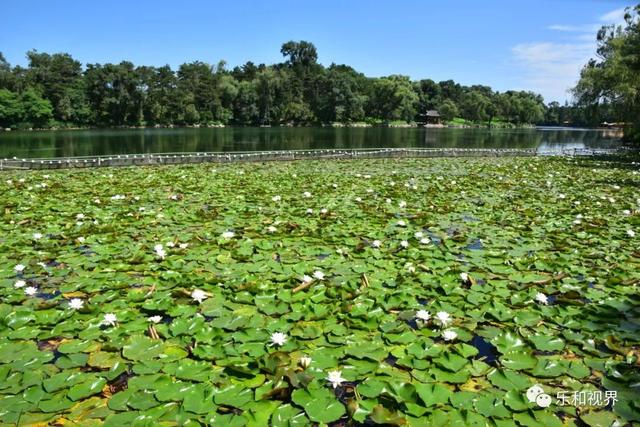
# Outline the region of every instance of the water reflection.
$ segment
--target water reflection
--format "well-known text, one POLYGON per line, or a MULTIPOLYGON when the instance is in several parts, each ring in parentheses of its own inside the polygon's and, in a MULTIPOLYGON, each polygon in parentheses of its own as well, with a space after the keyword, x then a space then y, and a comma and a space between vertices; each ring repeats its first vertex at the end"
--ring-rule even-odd
POLYGON ((384 147, 391 148, 412 147, 501 148, 538 148, 544 150, 567 148, 600 148, 612 146, 619 142, 619 134, 597 130, 556 128, 488 130, 484 129, 364 128, 227 128, 220 129, 121 129, 0 133, 0 157, 57 157, 103 155, 136 153, 185 152, 211 152, 335 148, 363 148, 384 147))

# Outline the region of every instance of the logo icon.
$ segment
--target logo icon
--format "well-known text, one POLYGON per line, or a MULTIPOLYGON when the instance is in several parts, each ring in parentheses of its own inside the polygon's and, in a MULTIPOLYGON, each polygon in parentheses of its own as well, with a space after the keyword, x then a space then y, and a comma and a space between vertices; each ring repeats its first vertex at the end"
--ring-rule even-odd
POLYGON ((536 384, 527 389, 526 394, 528 400, 532 403, 536 403, 540 407, 545 408, 550 406, 552 401, 551 396, 545 393, 543 389, 540 385, 536 384))

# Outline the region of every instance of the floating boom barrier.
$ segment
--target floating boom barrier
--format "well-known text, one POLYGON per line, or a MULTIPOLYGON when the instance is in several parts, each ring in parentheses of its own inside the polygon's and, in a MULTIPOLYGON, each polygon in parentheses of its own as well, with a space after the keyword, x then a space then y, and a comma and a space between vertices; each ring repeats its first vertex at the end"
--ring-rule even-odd
POLYGON ((8 158, 0 159, 0 170, 25 170, 106 167, 144 166, 186 164, 282 161, 325 159, 396 158, 466 157, 542 156, 587 156, 619 153, 620 149, 591 149, 575 148, 543 151, 536 149, 515 149, 504 148, 498 149, 480 148, 370 148, 368 149, 324 149, 302 150, 282 150, 242 152, 210 152, 135 154, 54 158, 8 158))

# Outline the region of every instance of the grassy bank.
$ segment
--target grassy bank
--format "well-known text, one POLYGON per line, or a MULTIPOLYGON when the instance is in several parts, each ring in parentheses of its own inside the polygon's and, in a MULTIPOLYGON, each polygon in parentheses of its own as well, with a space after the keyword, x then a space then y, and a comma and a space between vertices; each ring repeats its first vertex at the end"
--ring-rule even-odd
POLYGON ((0 422, 5 424, 54 423, 76 425, 306 425, 332 422, 425 425, 536 425, 553 426, 640 421, 639 369, 640 320, 639 175, 631 169, 602 161, 537 158, 465 159, 322 161, 2 173, 0 188, 0 422), (557 405, 557 392, 617 391, 615 405, 557 405), (555 399, 546 409, 528 401, 526 391, 537 383, 555 399))

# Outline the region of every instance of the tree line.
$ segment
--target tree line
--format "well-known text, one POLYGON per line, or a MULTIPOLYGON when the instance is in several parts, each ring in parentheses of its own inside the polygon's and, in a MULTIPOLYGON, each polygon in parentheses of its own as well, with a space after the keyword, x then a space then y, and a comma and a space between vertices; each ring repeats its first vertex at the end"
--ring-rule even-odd
POLYGON ((11 66, 0 53, 0 127, 29 128, 85 126, 91 127, 197 125, 299 125, 365 122, 370 123, 421 122, 427 110, 437 110, 445 121, 457 119, 490 125, 501 121, 517 125, 532 124, 597 123, 602 114, 588 116, 575 106, 545 105, 541 95, 526 91, 508 91, 500 93, 482 85, 465 86, 450 80, 438 82, 428 79, 413 81, 408 76, 394 75, 377 78, 368 77, 347 65, 331 64, 328 68, 317 62, 317 50, 312 43, 304 41, 290 41, 282 45, 283 62, 271 65, 248 63, 229 69, 223 60, 214 66, 200 61, 182 64, 176 71, 169 66, 137 66, 130 62, 83 65, 67 53, 44 54, 34 50, 27 53, 28 67, 11 66))

